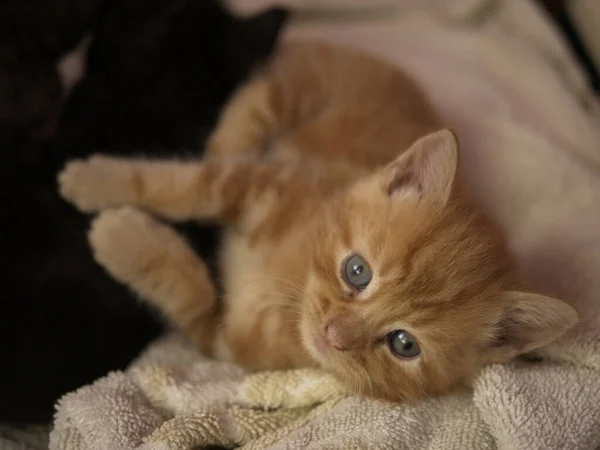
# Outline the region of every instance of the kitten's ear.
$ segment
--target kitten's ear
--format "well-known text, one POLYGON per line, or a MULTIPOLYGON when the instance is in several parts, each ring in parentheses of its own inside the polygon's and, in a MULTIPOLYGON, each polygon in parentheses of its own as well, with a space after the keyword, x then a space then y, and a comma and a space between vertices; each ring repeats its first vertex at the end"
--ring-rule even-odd
POLYGON ((451 196, 455 181, 458 163, 458 144, 456 136, 450 130, 444 129, 420 138, 404 153, 384 169, 386 176, 385 180, 387 193, 392 195, 405 189, 413 190, 425 196, 430 196, 445 204, 451 196))
POLYGON ((502 362, 550 343, 557 339, 577 323, 579 318, 578 312, 572 307, 563 301, 539 294, 517 291, 507 291, 502 294, 509 303, 513 305, 504 315, 496 325, 496 335, 486 352, 490 358, 490 362, 502 362))

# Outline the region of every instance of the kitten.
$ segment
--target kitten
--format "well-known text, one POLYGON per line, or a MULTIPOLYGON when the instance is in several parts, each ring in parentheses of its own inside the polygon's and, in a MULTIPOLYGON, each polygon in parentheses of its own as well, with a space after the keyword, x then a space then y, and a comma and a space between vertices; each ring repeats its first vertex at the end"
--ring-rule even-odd
MULTIPOLYGON (((30 0, 0 2, 0 22, 7 18, 23 26, 6 28, 1 45, 0 59, 9 58, 19 65, 0 65, 0 82, 8 80, 7 86, 18 86, 0 114, 0 142, 7 144, 1 149, 0 182, 2 217, 11 218, 0 222, 2 241, 3 290, 0 300, 0 355, 7 368, 0 375, 0 421, 46 422, 52 419, 53 405, 58 397, 109 372, 126 366, 163 328, 155 313, 144 307, 122 286, 106 276, 92 258, 86 238, 89 221, 61 199, 56 191, 56 173, 66 161, 108 148, 113 155, 127 156, 139 154, 175 157, 189 151, 200 155, 207 132, 214 126, 223 103, 254 66, 268 56, 286 16, 285 10, 273 9, 242 19, 233 16, 215 0, 30 0), (45 83, 54 82, 57 58, 79 40, 86 30, 92 37, 85 63, 85 76, 65 99, 49 104, 42 101, 45 83), (63 111, 51 135, 42 142, 36 129, 47 122, 30 111, 45 112, 46 106, 52 117, 63 111), (50 72, 30 68, 30 63, 49 65, 50 72), (18 52, 19 45, 34 52, 26 55, 18 52)), ((191 246, 205 256, 215 253, 217 232, 212 228, 180 223, 177 228, 189 237, 191 246)))
POLYGON ((352 391, 399 402, 444 393, 468 380, 485 364, 504 361, 553 341, 576 322, 578 313, 564 302, 523 290, 516 278, 500 232, 466 198, 457 179, 458 143, 452 132, 443 130, 420 89, 401 72, 381 61, 349 50, 312 43, 284 45, 268 66, 234 94, 208 144, 209 157, 203 161, 169 161, 99 157, 69 163, 59 177, 61 194, 83 211, 91 212, 133 204, 174 222, 182 220, 218 221, 229 227, 221 253, 225 299, 220 304, 205 266, 172 229, 133 207, 109 209, 96 218, 89 236, 97 261, 118 280, 132 287, 197 342, 201 350, 257 371, 319 365, 338 375, 352 391))

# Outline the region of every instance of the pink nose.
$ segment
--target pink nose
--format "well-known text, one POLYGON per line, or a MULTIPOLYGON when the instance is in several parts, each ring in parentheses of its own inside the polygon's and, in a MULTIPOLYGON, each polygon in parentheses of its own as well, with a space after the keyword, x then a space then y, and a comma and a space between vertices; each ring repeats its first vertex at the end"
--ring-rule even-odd
POLYGON ((332 320, 327 323, 325 327, 325 331, 324 335, 326 343, 333 348, 340 351, 345 351, 349 349, 345 346, 343 336, 338 324, 336 324, 335 320, 332 320))

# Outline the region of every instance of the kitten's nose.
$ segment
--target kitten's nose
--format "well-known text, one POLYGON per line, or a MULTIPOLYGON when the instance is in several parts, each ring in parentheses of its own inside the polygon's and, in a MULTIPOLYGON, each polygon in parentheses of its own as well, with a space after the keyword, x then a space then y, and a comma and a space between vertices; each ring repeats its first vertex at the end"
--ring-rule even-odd
POLYGON ((325 331, 324 335, 326 343, 333 348, 340 351, 345 351, 349 349, 345 345, 343 335, 340 329, 339 324, 337 324, 334 318, 327 323, 325 327, 325 331))
POLYGON ((366 345, 367 339, 367 334, 366 325, 363 319, 357 314, 350 312, 345 312, 329 320, 325 326, 324 331, 324 340, 330 347, 339 351, 347 351, 357 349, 366 345))

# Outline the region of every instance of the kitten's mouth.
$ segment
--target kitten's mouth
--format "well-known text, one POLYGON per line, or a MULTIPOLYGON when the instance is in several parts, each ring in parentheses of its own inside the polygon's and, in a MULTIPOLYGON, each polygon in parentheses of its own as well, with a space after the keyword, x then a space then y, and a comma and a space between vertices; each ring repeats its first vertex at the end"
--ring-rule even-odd
POLYGON ((331 347, 330 346, 327 342, 324 336, 323 336, 319 334, 315 334, 313 338, 313 345, 316 350, 321 354, 327 354, 331 351, 331 347))
POLYGON ((331 355, 331 349, 326 340, 324 335, 318 332, 318 328, 313 325, 310 320, 303 320, 301 326, 301 331, 305 348, 312 357, 321 364, 325 363, 331 355))
POLYGON ((309 351, 313 358, 318 362, 321 367, 326 368, 333 369, 334 367, 333 362, 336 358, 336 353, 334 349, 330 346, 323 335, 317 333, 313 333, 310 345, 309 351))

